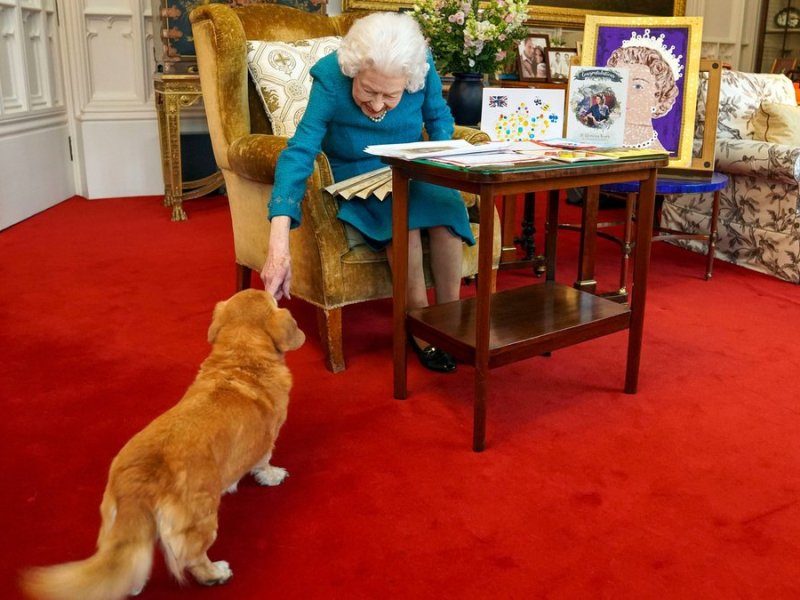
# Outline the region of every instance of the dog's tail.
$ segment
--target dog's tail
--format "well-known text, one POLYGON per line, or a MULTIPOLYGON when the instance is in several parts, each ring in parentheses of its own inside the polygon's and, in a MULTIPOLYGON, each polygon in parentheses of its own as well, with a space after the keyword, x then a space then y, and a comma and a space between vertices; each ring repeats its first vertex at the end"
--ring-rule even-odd
POLYGON ((99 536, 97 552, 88 559, 49 567, 33 568, 22 574, 21 587, 31 597, 44 600, 108 600, 121 599, 141 591, 148 579, 152 565, 156 528, 151 510, 145 503, 132 498, 116 503, 107 490, 101 508, 103 523, 99 536))

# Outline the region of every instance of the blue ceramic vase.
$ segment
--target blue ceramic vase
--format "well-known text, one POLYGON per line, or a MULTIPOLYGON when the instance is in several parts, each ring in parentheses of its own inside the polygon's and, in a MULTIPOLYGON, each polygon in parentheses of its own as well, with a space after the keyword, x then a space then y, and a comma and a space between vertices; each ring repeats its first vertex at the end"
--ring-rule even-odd
POLYGON ((483 75, 479 73, 453 73, 454 80, 450 87, 447 98, 447 102, 450 108, 456 124, 460 125, 475 126, 480 122, 483 90, 483 75))

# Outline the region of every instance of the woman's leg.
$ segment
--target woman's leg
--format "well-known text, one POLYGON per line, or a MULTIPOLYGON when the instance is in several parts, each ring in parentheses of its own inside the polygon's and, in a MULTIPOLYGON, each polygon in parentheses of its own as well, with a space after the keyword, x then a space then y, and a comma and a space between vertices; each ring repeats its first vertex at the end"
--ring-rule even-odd
MULTIPOLYGON (((420 234, 420 230, 409 230, 408 283, 408 292, 407 296, 408 308, 418 308, 428 306, 428 300, 424 277, 422 248, 420 234)), ((432 346, 426 346, 420 339, 410 338, 412 347, 425 368, 440 372, 453 372, 456 367, 453 357, 441 350, 432 346)), ((393 261, 392 248, 390 243, 386 249, 390 267, 393 261)), ((449 275, 443 269, 441 275, 437 275, 434 268, 434 276, 437 280, 441 277, 446 282, 449 275)), ((439 294, 442 293, 447 297, 453 293, 451 289, 440 292, 437 284, 437 299, 443 297, 439 294)), ((460 238, 456 238, 459 244, 458 273, 460 274, 461 267, 460 248, 460 238)), ((458 289, 460 281, 457 274, 455 298, 458 298, 458 289)), ((445 230, 449 236, 449 231, 445 230)))
MULTIPOLYGON (((428 300, 423 268, 422 247, 420 233, 419 229, 409 230, 408 255, 408 288, 407 298, 408 308, 419 308, 428 306, 428 300)), ((390 268, 393 268, 393 248, 391 243, 385 247, 390 268)))
POLYGON ((447 227, 436 227, 428 230, 430 244, 431 266, 436 294, 436 303, 443 303, 458 300, 460 296, 460 291, 462 268, 462 241, 460 237, 453 235, 447 227))

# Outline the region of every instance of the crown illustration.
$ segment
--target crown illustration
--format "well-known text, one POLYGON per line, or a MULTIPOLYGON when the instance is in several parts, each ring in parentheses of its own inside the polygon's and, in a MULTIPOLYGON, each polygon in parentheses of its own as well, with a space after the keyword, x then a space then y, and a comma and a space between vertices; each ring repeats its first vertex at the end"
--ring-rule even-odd
POLYGON ((656 37, 650 35, 650 29, 645 29, 643 34, 639 35, 633 30, 630 39, 622 41, 622 47, 641 46, 650 48, 659 52, 670 68, 676 81, 681 78, 684 65, 680 63, 683 55, 674 56, 675 45, 673 45, 667 48, 664 42, 665 34, 663 33, 656 37))

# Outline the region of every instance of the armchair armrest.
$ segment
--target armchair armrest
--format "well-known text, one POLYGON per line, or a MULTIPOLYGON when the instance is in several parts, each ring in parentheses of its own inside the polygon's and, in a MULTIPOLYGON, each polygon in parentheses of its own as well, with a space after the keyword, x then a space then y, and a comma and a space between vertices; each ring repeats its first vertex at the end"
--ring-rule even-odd
POLYGON ((468 127, 456 125, 454 128, 453 139, 463 139, 472 144, 474 144, 491 141, 489 137, 484 131, 468 127))
POLYGON ((271 185, 274 181, 275 169, 278 157, 287 144, 287 138, 268 134, 250 134, 239 137, 229 146, 227 157, 231 170, 239 175, 251 180, 271 185))
POLYGON ((716 152, 716 169, 722 172, 733 175, 741 175, 797 185, 800 180, 800 147, 777 144, 753 140, 738 140, 726 139, 717 141, 716 152))

